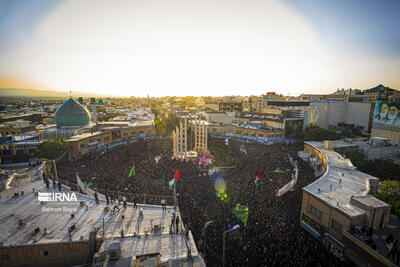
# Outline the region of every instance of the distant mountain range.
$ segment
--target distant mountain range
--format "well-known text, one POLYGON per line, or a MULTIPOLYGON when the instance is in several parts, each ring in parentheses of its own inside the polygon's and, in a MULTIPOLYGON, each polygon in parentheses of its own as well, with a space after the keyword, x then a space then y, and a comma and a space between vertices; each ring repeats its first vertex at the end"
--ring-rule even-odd
MULTIPOLYGON (((0 88, 0 97, 10 97, 14 96, 21 97, 66 97, 70 96, 70 95, 69 91, 65 92, 61 91, 41 90, 34 89, 16 88, 0 88)), ((101 95, 84 92, 77 91, 73 91, 72 94, 73 97, 109 97, 112 95, 101 95)))

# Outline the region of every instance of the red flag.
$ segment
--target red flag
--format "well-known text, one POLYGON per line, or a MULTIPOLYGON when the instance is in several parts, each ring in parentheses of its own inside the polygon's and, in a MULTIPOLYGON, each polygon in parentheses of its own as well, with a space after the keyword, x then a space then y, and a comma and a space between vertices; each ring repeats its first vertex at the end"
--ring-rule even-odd
POLYGON ((257 178, 260 179, 261 177, 260 170, 258 170, 258 173, 257 178))
POLYGON ((179 169, 176 169, 176 171, 174 177, 176 179, 180 180, 181 178, 180 174, 179 169))
POLYGON ((204 161, 206 158, 205 154, 204 153, 202 158, 203 158, 204 161))
POLYGON ((119 189, 119 184, 117 184, 116 187, 116 189, 119 189))

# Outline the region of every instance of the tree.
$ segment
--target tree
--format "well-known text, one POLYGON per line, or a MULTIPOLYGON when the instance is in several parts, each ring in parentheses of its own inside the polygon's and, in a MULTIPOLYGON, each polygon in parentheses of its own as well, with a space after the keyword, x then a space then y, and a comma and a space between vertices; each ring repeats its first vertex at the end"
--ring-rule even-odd
POLYGON ((37 153, 37 157, 39 158, 43 158, 47 159, 52 160, 56 159, 62 156, 63 154, 67 152, 69 148, 69 144, 61 138, 54 138, 46 141, 39 145, 39 152, 37 153))
POLYGON ((166 126, 165 122, 164 122, 161 120, 157 118, 156 118, 154 122, 155 122, 155 126, 156 134, 159 136, 163 136, 166 132, 166 126))
POLYGON ((400 216, 400 181, 386 180, 380 184, 380 187, 378 191, 372 191, 372 195, 391 205, 393 210, 396 215, 400 216))
POLYGON ((345 151, 345 157, 350 159, 353 164, 354 165, 361 171, 363 171, 368 163, 367 160, 366 155, 362 152, 364 151, 357 149, 359 148, 355 148, 353 149, 349 149, 345 151))
POLYGON ((366 167, 362 170, 365 172, 377 177, 381 179, 387 179, 400 181, 400 165, 394 163, 392 159, 376 159, 374 160, 369 160, 365 166, 366 167))
POLYGON ((396 164, 390 159, 382 159, 368 160, 366 156, 362 150, 356 149, 350 149, 345 152, 345 156, 350 159, 357 168, 359 170, 383 180, 384 179, 388 179, 400 181, 400 165, 396 164))
POLYGON ((337 133, 330 131, 327 130, 323 127, 313 125, 309 125, 311 126, 308 126, 304 135, 304 140, 307 141, 317 141, 330 140, 334 140, 338 139, 337 133))

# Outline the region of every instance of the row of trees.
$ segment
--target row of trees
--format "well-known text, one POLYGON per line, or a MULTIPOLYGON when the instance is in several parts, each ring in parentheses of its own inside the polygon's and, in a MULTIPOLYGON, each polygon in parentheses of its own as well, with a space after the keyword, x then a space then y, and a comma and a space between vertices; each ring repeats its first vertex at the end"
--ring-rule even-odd
POLYGON ((362 150, 356 149, 350 149, 345 152, 345 156, 351 160, 353 164, 357 167, 357 169, 361 171, 369 174, 373 176, 377 177, 382 180, 388 179, 393 180, 400 181, 400 165, 396 164, 390 159, 382 159, 368 160, 366 156, 362 150))
POLYGON ((380 185, 379 191, 372 191, 372 195, 391 205, 393 211, 396 215, 400 216, 400 183, 399 181, 389 180, 384 180, 380 185))
POLYGON ((345 152, 345 156, 350 159, 355 166, 361 171, 376 177, 385 181, 381 182, 379 191, 372 191, 372 194, 376 197, 384 201, 392 206, 394 213, 400 216, 400 165, 396 164, 390 159, 382 159, 368 160, 366 156, 362 150, 356 149, 350 149, 345 152))
POLYGON ((331 131, 327 130, 323 127, 315 125, 312 125, 308 126, 304 134, 304 141, 315 141, 332 140, 336 140, 344 138, 356 138, 360 136, 361 134, 361 127, 357 126, 348 126, 344 128, 339 132, 331 131))
POLYGON ((161 106, 162 102, 158 103, 154 103, 152 107, 152 112, 155 116, 155 121, 154 119, 156 134, 158 136, 164 136, 171 135, 171 134, 178 122, 178 118, 173 114, 169 113, 167 109, 166 109, 161 106))
POLYGON ((40 159, 51 160, 57 159, 67 152, 69 148, 68 142, 67 142, 62 138, 53 138, 46 141, 45 141, 39 145, 39 150, 36 156, 36 157, 40 159))

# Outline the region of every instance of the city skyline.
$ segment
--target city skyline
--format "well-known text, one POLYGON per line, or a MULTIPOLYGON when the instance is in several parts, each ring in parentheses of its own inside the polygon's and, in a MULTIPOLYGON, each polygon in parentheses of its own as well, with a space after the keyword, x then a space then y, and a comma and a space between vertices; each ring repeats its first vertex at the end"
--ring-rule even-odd
POLYGON ((208 95, 212 96, 233 95, 260 95, 270 90, 286 95, 298 95, 302 93, 329 93, 339 88, 369 89, 381 83, 397 90, 400 86, 400 38, 398 32, 400 21, 396 15, 400 9, 398 1, 336 1, 332 3, 323 3, 316 1, 252 1, 244 3, 236 1, 171 1, 167 3, 159 1, 121 1, 112 3, 105 1, 34 1, 0 1, 0 39, 7 41, 0 44, 0 88, 26 88, 63 91, 81 91, 96 94, 124 96, 208 95))

